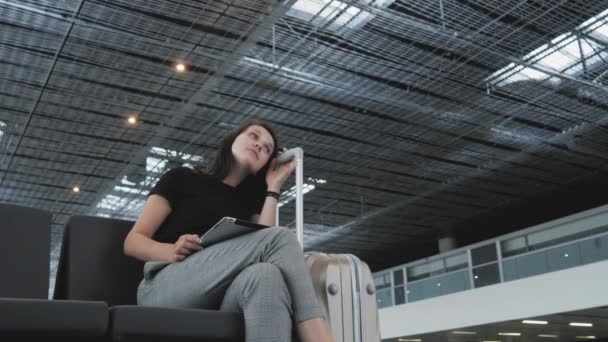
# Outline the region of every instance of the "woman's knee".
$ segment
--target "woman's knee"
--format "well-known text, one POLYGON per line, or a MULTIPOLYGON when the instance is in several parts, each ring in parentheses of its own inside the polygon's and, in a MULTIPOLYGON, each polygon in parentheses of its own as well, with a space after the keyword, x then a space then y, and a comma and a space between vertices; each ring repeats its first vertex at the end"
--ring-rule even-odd
POLYGON ((273 227, 265 228, 266 233, 276 238, 289 243, 294 243, 299 244, 296 235, 289 229, 285 227, 279 226, 275 226, 273 227))
POLYGON ((262 262, 256 263, 249 266, 241 272, 245 272, 247 274, 243 274, 248 278, 256 282, 266 282, 276 284, 284 283, 283 277, 279 268, 273 264, 269 263, 262 262))
POLYGON ((262 262, 260 263, 256 263, 251 265, 241 272, 245 272, 247 273, 239 275, 246 277, 252 286, 259 290, 263 289, 262 293, 273 293, 274 296, 281 297, 282 301, 283 302, 290 306, 291 304, 291 297, 280 269, 276 265, 269 263, 262 262))
POLYGON ((275 265, 271 263, 263 262, 259 262, 261 263, 256 263, 246 268, 249 278, 259 285, 261 285, 268 288, 272 288, 277 291, 283 292, 287 289, 283 275, 280 269, 275 265))

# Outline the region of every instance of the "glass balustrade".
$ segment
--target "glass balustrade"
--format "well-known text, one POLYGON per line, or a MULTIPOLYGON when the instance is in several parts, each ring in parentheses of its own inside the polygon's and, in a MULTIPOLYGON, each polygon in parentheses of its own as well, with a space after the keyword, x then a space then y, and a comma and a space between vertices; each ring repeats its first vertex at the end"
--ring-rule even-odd
POLYGON ((505 237, 480 243, 473 246, 378 272, 374 274, 378 307, 382 308, 409 303, 467 290, 566 269, 600 261, 608 260, 608 207, 601 212, 544 229, 532 231, 526 230, 505 237))

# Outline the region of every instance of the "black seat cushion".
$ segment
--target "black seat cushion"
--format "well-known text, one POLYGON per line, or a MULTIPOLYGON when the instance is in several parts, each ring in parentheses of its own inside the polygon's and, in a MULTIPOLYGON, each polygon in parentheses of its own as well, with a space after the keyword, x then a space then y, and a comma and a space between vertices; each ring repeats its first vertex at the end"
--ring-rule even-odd
POLYGON ((181 341, 219 342, 235 341, 242 342, 244 338, 244 319, 242 313, 192 309, 186 309, 125 305, 110 308, 110 324, 113 341, 166 341, 174 339, 181 341))
POLYGON ((18 334, 45 336, 53 335, 64 336, 80 336, 85 337, 104 336, 107 332, 109 317, 107 305, 103 302, 50 300, 38 299, 0 298, 0 332, 2 336, 18 334))

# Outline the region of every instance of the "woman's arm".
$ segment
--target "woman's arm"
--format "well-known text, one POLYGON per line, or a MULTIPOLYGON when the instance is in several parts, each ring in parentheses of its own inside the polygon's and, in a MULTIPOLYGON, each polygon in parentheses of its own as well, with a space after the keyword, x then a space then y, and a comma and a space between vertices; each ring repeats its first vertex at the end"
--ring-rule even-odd
MULTIPOLYGON (((275 192, 280 194, 282 186, 287 178, 294 170, 296 166, 296 162, 295 160, 282 164, 275 168, 277 162, 276 158, 271 161, 266 177, 267 191, 271 192, 275 192)), ((271 196, 266 196, 260 215, 253 215, 252 220, 257 223, 275 227, 278 223, 276 221, 276 215, 278 200, 271 196)))
POLYGON ((174 244, 156 242, 152 237, 166 218, 171 213, 171 208, 168 201, 164 197, 157 195, 150 195, 146 202, 142 212, 125 239, 123 247, 125 254, 143 261, 162 261, 173 262, 182 260, 193 250, 200 250, 201 246, 196 235, 184 235, 174 244))
MULTIPOLYGON (((276 213, 277 209, 278 201, 277 199, 271 196, 266 196, 261 213, 258 215, 253 215, 252 221, 261 224, 271 226, 277 226, 276 217, 276 213)), ((271 191, 275 192, 280 193, 280 188, 276 189, 272 189, 269 187, 268 191, 271 191)))

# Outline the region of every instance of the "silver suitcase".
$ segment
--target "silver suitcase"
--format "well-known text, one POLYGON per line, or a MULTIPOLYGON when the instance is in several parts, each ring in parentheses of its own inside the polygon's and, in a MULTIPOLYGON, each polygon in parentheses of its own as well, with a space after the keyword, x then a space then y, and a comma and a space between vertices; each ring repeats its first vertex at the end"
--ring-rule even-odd
MULTIPOLYGON (((321 304, 336 342, 380 342, 379 319, 373 277, 367 264, 352 254, 329 254, 314 252, 309 252, 304 255, 310 270, 313 283, 319 303, 321 304)), ((303 151, 300 147, 288 151, 281 155, 278 162, 284 162, 293 158, 297 160, 296 173, 296 231, 299 243, 303 246, 303 151)), ((278 209, 277 211, 277 224, 278 222, 278 209)))

